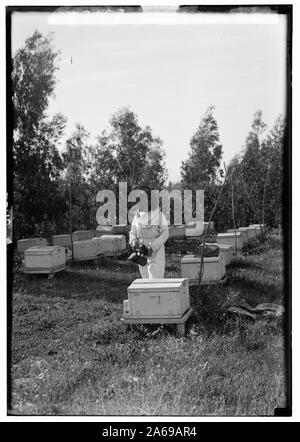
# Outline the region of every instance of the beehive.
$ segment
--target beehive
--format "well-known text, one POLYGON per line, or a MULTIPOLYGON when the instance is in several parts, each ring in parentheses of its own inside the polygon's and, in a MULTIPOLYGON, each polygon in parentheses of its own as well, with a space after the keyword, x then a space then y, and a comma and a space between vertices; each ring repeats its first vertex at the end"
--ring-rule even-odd
POLYGON ((112 235, 117 234, 117 231, 116 226, 97 226, 96 230, 94 233, 94 237, 100 237, 103 235, 112 235))
POLYGON ((232 246, 231 245, 227 245, 216 243, 209 243, 209 244, 220 247, 219 248, 219 255, 223 257, 224 262, 225 266, 229 264, 230 264, 231 261, 233 257, 233 252, 234 250, 232 246))
POLYGON ((241 232, 237 232, 236 235, 233 233, 228 232, 226 233, 221 233, 217 235, 217 244, 230 245, 234 247, 235 247, 235 235, 236 237, 236 243, 237 249, 241 249, 244 246, 243 237, 241 232))
POLYGON ((77 231, 73 232, 72 236, 73 242, 83 241, 90 240, 94 237, 94 232, 91 230, 84 230, 80 231, 77 231))
POLYGON ((250 239, 257 238, 255 237, 259 234, 257 232, 259 231, 260 233, 260 229, 256 227, 249 226, 248 229, 248 235, 249 239, 250 239))
POLYGON ((190 305, 188 281, 186 278, 175 278, 173 279, 137 279, 127 288, 129 311, 131 316, 138 318, 179 318, 189 309, 190 305))
POLYGON ((183 237, 185 234, 185 225, 173 225, 169 227, 169 236, 170 238, 175 237, 183 237))
POLYGON ((17 252, 21 254, 22 254, 29 248, 36 246, 47 246, 47 241, 45 238, 41 238, 37 237, 38 238, 34 238, 22 239, 17 241, 17 252))
POLYGON ((66 259, 65 251, 64 247, 54 246, 36 246, 32 247, 24 251, 24 273, 53 273, 65 269, 66 259))
POLYGON ((71 235, 69 234, 61 234, 59 235, 53 235, 52 237, 52 241, 53 245, 57 246, 61 246, 67 248, 71 248, 71 235))
POLYGON ((119 235, 102 235, 101 237, 95 238, 94 239, 95 243, 97 244, 98 250, 100 250, 101 251, 97 253, 102 253, 106 255, 107 256, 115 256, 120 253, 122 252, 122 242, 119 235))
POLYGON ((265 224, 251 224, 250 223, 249 228, 256 228, 256 232, 260 232, 256 234, 259 234, 257 235, 261 234, 261 230, 264 234, 266 232, 266 228, 265 224))
MULTIPOLYGON (((213 231, 214 229, 214 222, 211 221, 209 227, 209 231, 213 231)), ((203 223, 204 225, 204 231, 206 232, 208 230, 208 226, 209 222, 205 222, 203 223)))
MULTIPOLYGON (((241 233, 242 241, 243 241, 243 245, 246 245, 249 239, 248 230, 248 228, 243 227, 239 227, 241 228, 236 229, 236 233, 241 233)), ((229 229, 228 228, 227 233, 233 233, 234 235, 235 230, 233 229, 229 229)))
POLYGON ((126 224, 117 224, 119 225, 114 225, 112 226, 113 230, 113 234, 120 235, 127 235, 129 232, 131 228, 131 226, 126 224))
POLYGON ((199 236, 203 234, 204 232, 204 223, 200 221, 196 221, 194 222, 190 222, 186 224, 185 229, 185 235, 189 237, 192 236, 199 236))
POLYGON ((92 240, 87 240, 85 241, 77 241, 73 243, 73 245, 74 261, 78 261, 91 260, 97 258, 97 256, 98 252, 96 243, 92 240))
POLYGON ((122 234, 118 235, 114 235, 120 242, 120 251, 122 251, 126 250, 127 247, 126 242, 126 236, 122 234))
MULTIPOLYGON (((203 258, 203 274, 201 280, 202 283, 214 283, 220 281, 225 276, 226 272, 224 260, 222 256, 215 257, 203 258)), ((182 258, 181 263, 181 274, 183 278, 188 278, 191 285, 198 283, 200 267, 201 257, 192 255, 187 255, 182 258)))

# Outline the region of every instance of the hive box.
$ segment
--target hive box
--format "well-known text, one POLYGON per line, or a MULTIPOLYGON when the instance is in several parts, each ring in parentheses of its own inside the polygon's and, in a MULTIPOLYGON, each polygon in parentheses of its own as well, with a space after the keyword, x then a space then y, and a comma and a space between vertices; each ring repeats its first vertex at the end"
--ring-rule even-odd
POLYGON ((127 288, 129 315, 136 318, 180 318, 190 307, 188 280, 184 278, 176 278, 172 279, 137 279, 127 288))
POLYGON ((229 264, 230 264, 231 261, 233 257, 233 248, 231 245, 227 245, 216 243, 207 243, 219 247, 219 255, 223 257, 224 262, 225 266, 229 264))
POLYGON ((96 230, 94 233, 94 237, 100 237, 103 235, 112 235, 117 234, 117 230, 115 226, 97 226, 96 230))
POLYGON ((117 235, 127 235, 129 232, 131 228, 131 226, 126 224, 117 224, 119 225, 113 225, 112 227, 113 229, 113 233, 117 235))
MULTIPOLYGON (((242 227, 237 229, 236 228, 236 233, 241 233, 242 240, 244 245, 246 245, 249 239, 248 230, 248 228, 242 227)), ((229 229, 228 228, 227 233, 233 233, 234 235, 235 230, 233 229, 229 229)))
POLYGON ((122 241, 124 244, 124 240, 120 239, 120 235, 103 235, 100 237, 94 237, 93 240, 96 245, 98 252, 98 254, 104 254, 107 256, 115 256, 120 253, 124 250, 122 247, 122 241))
MULTIPOLYGON (((208 222, 196 221, 195 222, 191 222, 186 224, 185 233, 186 236, 199 236, 207 232, 208 228, 208 222)), ((209 230, 211 231, 214 230, 214 225, 211 221, 209 230)))
POLYGON ((24 273, 53 273, 65 269, 66 259, 65 251, 64 247, 54 246, 36 246, 25 250, 24 255, 24 273))
POLYGON ((98 252, 96 243, 92 240, 87 240, 85 241, 77 241, 73 243, 74 262, 75 261, 80 261, 96 259, 97 257, 98 252))
MULTIPOLYGON (((228 232, 226 233, 221 233, 217 235, 217 244, 230 245, 234 247, 235 247, 235 234, 233 233, 228 232)), ((236 243, 237 249, 241 249, 244 245, 242 234, 241 232, 237 232, 236 235, 236 243)))
POLYGON ((249 228, 256 228, 256 232, 260 232, 258 233, 257 234, 257 235, 261 234, 261 230, 262 230, 264 234, 266 230, 266 228, 265 224, 253 224, 249 225, 249 228))
POLYGON ((90 240, 93 238, 94 234, 95 233, 91 230, 85 230, 83 231, 77 231, 73 232, 72 236, 73 242, 83 241, 90 240))
MULTIPOLYGON (((203 258, 203 266, 204 268, 201 283, 214 283, 220 281, 225 276, 226 272, 224 260, 222 256, 215 257, 203 258)), ((188 278, 191 285, 198 284, 201 259, 199 256, 195 257, 194 255, 187 255, 182 258, 181 263, 181 273, 183 278, 188 278)))
POLYGON ((120 244, 120 251, 122 251, 122 252, 127 249, 126 240, 126 236, 122 234, 118 235, 113 235, 119 240, 120 244))
POLYGON ((175 237, 183 237, 185 234, 185 225, 173 225, 169 227, 169 236, 170 238, 175 237))
POLYGON ((52 241, 53 245, 57 246, 61 246, 67 248, 71 248, 71 235, 69 234, 61 234, 59 235, 53 235, 52 237, 52 241))
POLYGON ((29 248, 36 246, 47 246, 47 240, 44 238, 30 238, 26 239, 22 239, 17 241, 17 252, 22 254, 29 248))
POLYGON ((259 236, 258 235, 257 231, 258 232, 260 233, 260 228, 249 226, 248 229, 248 235, 249 239, 252 239, 257 237, 255 236, 259 236))

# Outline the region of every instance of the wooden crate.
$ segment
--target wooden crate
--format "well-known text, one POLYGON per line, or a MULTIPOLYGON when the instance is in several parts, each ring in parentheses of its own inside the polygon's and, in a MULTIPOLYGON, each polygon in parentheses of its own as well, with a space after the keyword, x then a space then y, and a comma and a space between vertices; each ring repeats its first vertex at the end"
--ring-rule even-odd
POLYGON ((127 288, 128 298, 129 316, 135 318, 181 318, 186 311, 189 310, 190 306, 188 280, 185 278, 181 278, 167 279, 164 278, 160 279, 137 279, 127 288))
POLYGON ((62 234, 58 235, 53 235, 52 238, 52 244, 55 246, 61 246, 67 248, 71 248, 71 235, 69 234, 62 234))
POLYGON ((35 238, 33 238, 21 239, 17 241, 17 252, 21 254, 23 254, 25 251, 26 250, 32 247, 39 246, 47 246, 47 241, 45 238, 41 238, 37 237, 35 238))
POLYGON ((83 241, 90 240, 94 237, 94 231, 90 230, 84 230, 80 231, 77 231, 73 232, 72 236, 73 242, 83 241))
MULTIPOLYGON (((202 284, 206 284, 215 283, 221 281, 226 275, 225 263, 222 255, 217 257, 203 257, 203 273, 201 281, 202 284)), ((182 258, 181 263, 181 273, 182 277, 190 279, 189 280, 190 285, 194 285, 198 283, 201 259, 201 257, 192 255, 187 255, 182 258)))
POLYGON ((236 241, 237 249, 240 250, 244 245, 243 237, 241 232, 237 232, 236 235, 233 233, 228 232, 226 233, 221 233, 217 235, 217 243, 220 244, 227 245, 231 245, 234 249, 235 245, 235 235, 236 237, 236 241))
POLYGON ((64 247, 56 246, 35 246, 28 249, 24 251, 24 273, 54 273, 60 271, 64 269, 66 264, 66 258, 65 251, 64 247))
POLYGON ((92 260, 97 258, 98 252, 96 243, 92 240, 87 240, 85 241, 77 241, 73 243, 74 262, 75 261, 79 261, 92 260))

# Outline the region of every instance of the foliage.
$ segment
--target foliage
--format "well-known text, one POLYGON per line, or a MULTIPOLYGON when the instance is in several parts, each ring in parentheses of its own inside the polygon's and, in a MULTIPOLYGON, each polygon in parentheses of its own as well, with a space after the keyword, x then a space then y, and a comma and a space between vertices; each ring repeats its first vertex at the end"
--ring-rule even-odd
POLYGON ((58 148, 66 123, 65 117, 60 114, 55 114, 50 120, 45 114, 50 96, 54 93, 57 52, 51 47, 51 39, 43 36, 37 31, 25 41, 25 46, 16 52, 13 62, 13 97, 15 121, 13 147, 12 145, 14 164, 14 227, 15 239, 22 236, 42 233, 46 235, 51 233, 51 227, 66 209, 63 201, 59 184, 59 178, 63 165, 58 148))
POLYGON ((185 186, 194 189, 206 189, 207 185, 210 184, 216 183, 218 175, 222 154, 222 147, 219 141, 218 125, 213 115, 214 107, 210 106, 202 118, 198 128, 192 137, 190 143, 191 150, 187 162, 182 162, 181 173, 182 181, 185 186))

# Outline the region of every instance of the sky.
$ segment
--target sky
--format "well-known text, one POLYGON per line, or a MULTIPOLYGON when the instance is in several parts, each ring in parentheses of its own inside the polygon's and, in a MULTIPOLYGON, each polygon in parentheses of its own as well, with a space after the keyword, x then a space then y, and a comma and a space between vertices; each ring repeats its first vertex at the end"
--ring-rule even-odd
POLYGON ((215 105, 215 115, 223 148, 223 160, 227 163, 242 150, 255 112, 261 108, 264 119, 270 130, 278 115, 285 112, 286 23, 283 16, 276 24, 205 24, 103 25, 62 25, 49 23, 49 13, 12 13, 12 48, 13 54, 36 29, 46 35, 52 31, 54 46, 61 51, 55 96, 49 103, 48 115, 61 111, 68 119, 66 133, 69 137, 78 121, 91 133, 91 143, 107 126, 111 115, 121 107, 128 106, 136 113, 141 126, 150 125, 154 135, 162 137, 169 177, 173 181, 180 179, 180 163, 187 159, 190 140, 208 106, 215 105))

